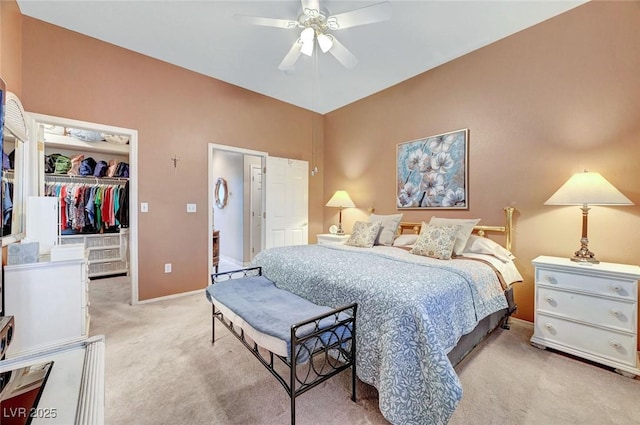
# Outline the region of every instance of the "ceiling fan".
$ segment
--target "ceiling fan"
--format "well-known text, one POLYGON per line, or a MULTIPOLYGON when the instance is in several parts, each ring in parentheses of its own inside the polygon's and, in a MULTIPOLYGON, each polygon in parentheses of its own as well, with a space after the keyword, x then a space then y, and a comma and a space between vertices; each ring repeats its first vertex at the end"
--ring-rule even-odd
POLYGON ((325 8, 320 8, 320 0, 301 0, 302 11, 296 20, 282 19, 241 15, 233 15, 238 22, 256 25, 288 29, 301 29, 299 37, 294 43, 277 68, 284 71, 293 69, 296 62, 302 53, 311 57, 317 44, 322 52, 329 52, 344 66, 349 69, 353 68, 357 63, 357 58, 330 32, 356 26, 374 23, 390 19, 391 15, 391 5, 389 1, 385 1, 331 16, 325 8))

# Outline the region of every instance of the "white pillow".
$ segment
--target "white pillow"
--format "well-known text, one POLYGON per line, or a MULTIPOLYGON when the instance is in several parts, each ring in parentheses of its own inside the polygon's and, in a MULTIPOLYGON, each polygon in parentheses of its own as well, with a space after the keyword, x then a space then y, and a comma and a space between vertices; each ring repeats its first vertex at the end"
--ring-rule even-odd
POLYGON ((369 222, 381 222, 382 227, 377 239, 374 244, 377 245, 392 245, 395 235, 396 237, 397 230, 403 215, 401 212, 400 214, 384 215, 371 214, 369 217, 369 222))
POLYGON ((403 234, 396 237, 393 243, 393 246, 409 246, 414 245, 418 238, 418 234, 403 234))
POLYGON ((377 221, 375 222, 370 222, 356 221, 354 224, 351 235, 345 244, 352 246, 369 248, 373 247, 375 241, 380 231, 381 223, 377 221))
POLYGON ((515 256, 509 251, 494 241, 485 237, 481 237, 476 235, 471 235, 468 240, 463 252, 492 255, 505 263, 508 263, 515 259, 515 256))
POLYGON ((456 240, 453 249, 453 255, 462 255, 464 248, 472 232, 474 227, 482 219, 462 219, 440 218, 433 216, 428 224, 447 225, 461 225, 460 230, 456 236, 456 240))

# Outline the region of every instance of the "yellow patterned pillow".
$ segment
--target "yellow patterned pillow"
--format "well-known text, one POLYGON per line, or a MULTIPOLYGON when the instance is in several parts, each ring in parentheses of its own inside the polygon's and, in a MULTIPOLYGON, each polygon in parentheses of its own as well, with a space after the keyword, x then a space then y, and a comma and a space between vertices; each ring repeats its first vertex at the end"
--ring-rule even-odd
POLYGON ((381 222, 368 222, 356 221, 353 227, 352 233, 349 239, 347 240, 346 245, 369 248, 373 247, 375 241, 381 229, 381 222))
POLYGON ((451 259, 453 248, 456 241, 456 235, 462 226, 458 225, 436 225, 423 222, 420 235, 414 246, 410 252, 415 254, 445 260, 451 259))

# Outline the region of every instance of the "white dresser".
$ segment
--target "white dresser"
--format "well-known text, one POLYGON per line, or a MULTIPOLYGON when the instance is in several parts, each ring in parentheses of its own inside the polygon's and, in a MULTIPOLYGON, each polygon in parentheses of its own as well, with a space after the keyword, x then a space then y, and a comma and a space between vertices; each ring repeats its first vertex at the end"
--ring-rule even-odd
POLYGON ((637 349, 638 294, 639 266, 610 263, 586 264, 573 262, 567 258, 541 256, 531 261, 535 267, 535 303, 534 334, 531 339, 532 344, 540 348, 552 348, 615 368, 617 372, 627 376, 640 375, 640 361, 637 349))
POLYGON ((11 358, 25 354, 36 352, 64 343, 81 340, 87 337, 89 329, 89 311, 87 265, 85 258, 78 260, 54 261, 44 261, 28 264, 4 266, 5 315, 14 315, 15 329, 13 340, 7 351, 7 357, 11 358))

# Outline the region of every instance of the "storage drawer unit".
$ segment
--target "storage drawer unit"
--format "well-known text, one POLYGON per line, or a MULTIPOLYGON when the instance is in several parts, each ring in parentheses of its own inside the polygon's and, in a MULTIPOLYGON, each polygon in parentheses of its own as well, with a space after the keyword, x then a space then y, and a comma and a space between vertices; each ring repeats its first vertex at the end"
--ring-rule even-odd
POLYGON ((89 278, 99 277, 120 274, 127 274, 129 266, 127 249, 128 243, 128 232, 121 231, 120 233, 76 235, 63 235, 61 238, 61 244, 84 243, 88 253, 88 274, 89 278))
POLYGON ((541 256, 532 261, 535 268, 535 315, 534 334, 531 339, 532 343, 541 348, 549 347, 615 368, 620 373, 630 376, 640 375, 640 359, 637 351, 638 291, 638 281, 640 277, 640 267, 636 266, 611 263, 587 264, 577 263, 564 258, 541 256))

